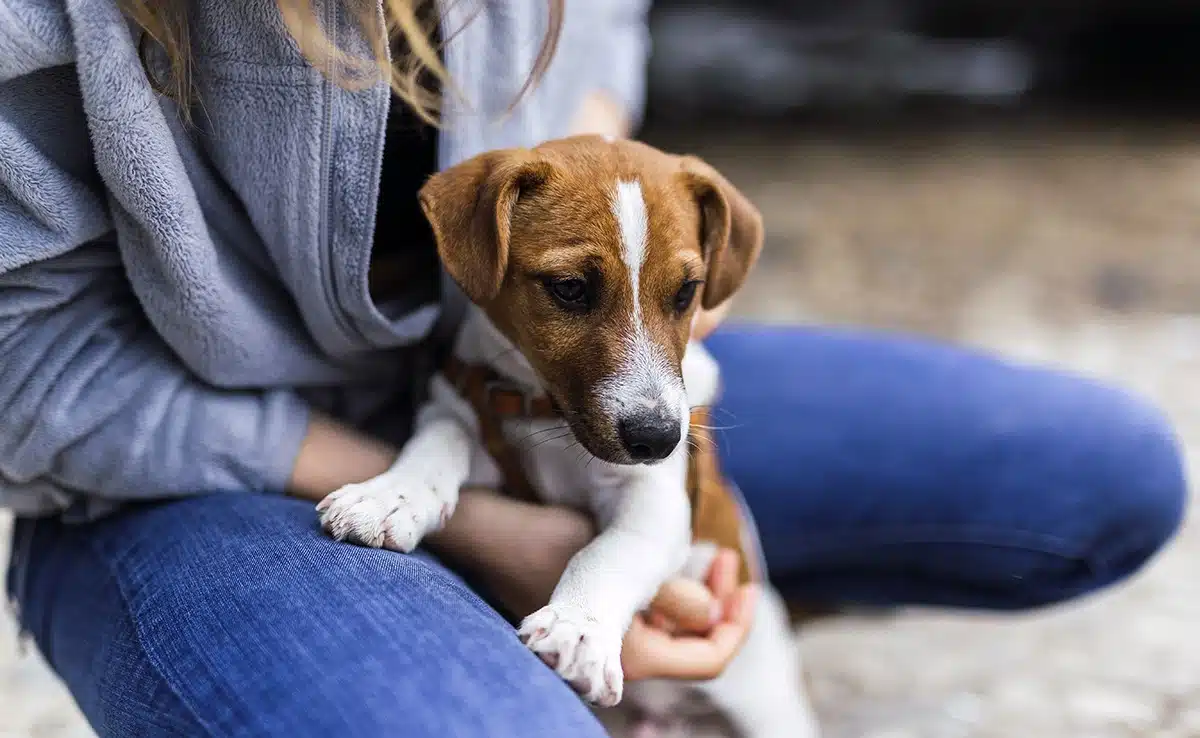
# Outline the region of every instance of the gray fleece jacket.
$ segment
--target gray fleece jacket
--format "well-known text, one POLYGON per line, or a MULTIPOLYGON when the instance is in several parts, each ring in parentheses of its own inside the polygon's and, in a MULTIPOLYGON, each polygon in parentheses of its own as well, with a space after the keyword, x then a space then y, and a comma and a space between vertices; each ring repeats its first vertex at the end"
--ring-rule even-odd
MULTIPOLYGON (((339 88, 305 63, 286 34, 272 0, 196 0, 192 30, 199 101, 192 126, 184 126, 175 105, 153 93, 139 61, 136 32, 111 0, 0 0, 0 504, 22 513, 91 518, 132 499, 166 498, 212 491, 278 491, 285 485, 314 404, 352 420, 363 417, 395 390, 399 357, 429 331, 439 307, 372 302, 367 279, 389 91, 383 84, 355 93, 339 88)), ((570 0, 558 53, 543 83, 509 116, 502 115, 529 72, 544 26, 544 3, 537 0, 485 0, 445 4, 446 65, 463 94, 450 99, 438 154, 443 167, 490 148, 534 143, 562 135, 585 92, 605 89, 639 113, 646 51, 645 0, 570 0)), ((334 0, 316 0, 336 43, 351 51, 367 53, 334 0)))

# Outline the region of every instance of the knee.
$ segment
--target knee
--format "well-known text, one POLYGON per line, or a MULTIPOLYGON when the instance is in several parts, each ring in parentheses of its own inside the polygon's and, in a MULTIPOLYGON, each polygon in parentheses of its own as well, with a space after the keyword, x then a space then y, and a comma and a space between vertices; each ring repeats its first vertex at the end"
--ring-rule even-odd
POLYGON ((1187 507, 1188 491, 1181 449, 1172 426, 1157 408, 1134 396, 1113 390, 1103 390, 1096 400, 1091 422, 1081 428, 1075 463, 1082 465, 1076 499, 1090 501, 1079 515, 1092 522, 1081 542, 1081 558, 1086 564, 1087 574, 1078 589, 1083 592, 1095 590, 1132 576, 1168 544, 1182 525, 1187 507))

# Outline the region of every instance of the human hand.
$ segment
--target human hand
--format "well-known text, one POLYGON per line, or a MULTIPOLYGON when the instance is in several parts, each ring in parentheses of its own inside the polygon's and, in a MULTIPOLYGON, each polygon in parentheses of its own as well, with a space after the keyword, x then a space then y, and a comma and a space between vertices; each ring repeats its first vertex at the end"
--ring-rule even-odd
POLYGON ((692 580, 676 579, 665 584, 645 613, 636 616, 624 639, 622 651, 622 667, 627 681, 656 678, 698 680, 707 680, 717 677, 737 653, 749 632, 753 619, 758 592, 755 584, 738 586, 739 557, 733 550, 723 549, 716 554, 704 584, 692 580))
MULTIPOLYGON (((522 618, 545 606, 571 558, 595 537, 595 529, 588 517, 567 508, 522 503, 487 490, 463 490, 457 509, 445 529, 427 539, 437 552, 471 571, 512 615, 522 618)), ((680 578, 666 582, 645 613, 637 615, 623 641, 622 662, 626 680, 657 678, 710 679, 718 675, 734 656, 750 629, 755 601, 755 588, 737 586, 738 558, 735 552, 723 549, 716 554, 704 582, 680 578)))

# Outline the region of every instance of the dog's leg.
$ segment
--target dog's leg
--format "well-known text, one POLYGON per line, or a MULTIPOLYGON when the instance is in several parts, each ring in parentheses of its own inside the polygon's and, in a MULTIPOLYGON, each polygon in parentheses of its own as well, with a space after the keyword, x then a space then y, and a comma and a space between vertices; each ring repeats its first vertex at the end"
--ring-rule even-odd
POLYGON ((460 489, 470 473, 472 437, 462 421, 435 399, 418 411, 416 432, 402 450, 389 470, 366 482, 345 486, 328 496, 317 506, 323 528, 335 538, 371 547, 379 547, 408 553, 415 549, 425 535, 442 527, 456 508, 460 489))
POLYGON ((605 707, 619 703, 624 686, 620 664, 621 643, 635 613, 645 606, 670 574, 679 569, 689 551, 689 508, 685 489, 686 455, 678 454, 657 466, 620 472, 625 475, 637 474, 621 488, 603 493, 612 504, 612 514, 601 516, 602 533, 571 559, 548 604, 522 621, 518 635, 589 702, 605 707))
POLYGON ((790 629, 784 602, 776 590, 765 585, 760 591, 753 625, 745 643, 735 658, 717 679, 696 684, 726 715, 745 738, 816 738, 819 733, 816 720, 808 703, 800 660, 790 629))

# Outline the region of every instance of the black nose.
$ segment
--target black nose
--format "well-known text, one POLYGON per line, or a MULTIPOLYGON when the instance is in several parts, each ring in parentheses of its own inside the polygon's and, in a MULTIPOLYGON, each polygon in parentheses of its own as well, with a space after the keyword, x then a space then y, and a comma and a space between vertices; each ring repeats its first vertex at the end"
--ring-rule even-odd
POLYGON ((681 431, 681 423, 679 419, 655 415, 640 415, 622 419, 618 424, 617 430, 621 441, 631 458, 636 462, 646 462, 664 459, 672 453, 680 441, 681 431))

